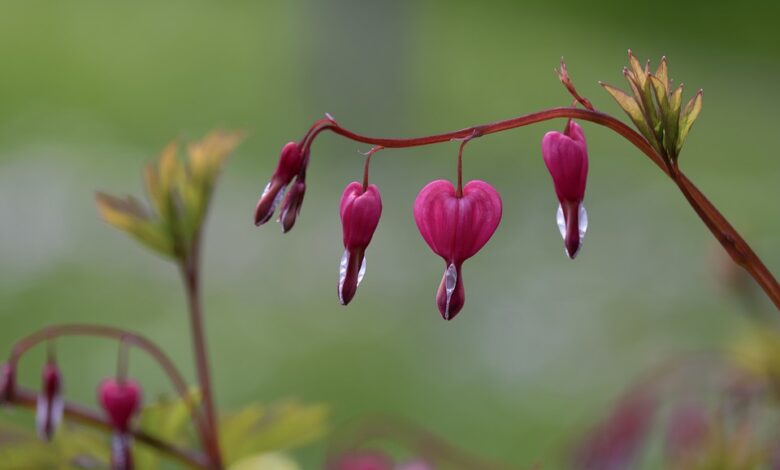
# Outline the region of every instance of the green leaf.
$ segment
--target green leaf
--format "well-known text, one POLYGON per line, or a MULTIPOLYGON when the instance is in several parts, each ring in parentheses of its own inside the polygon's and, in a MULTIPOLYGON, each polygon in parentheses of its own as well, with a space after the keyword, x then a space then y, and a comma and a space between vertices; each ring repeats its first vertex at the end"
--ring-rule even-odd
POLYGON ((670 82, 668 74, 668 67, 667 60, 665 56, 663 56, 657 69, 655 73, 655 77, 660 80, 667 92, 670 87, 670 82))
POLYGON ((702 107, 702 90, 699 90, 695 96, 688 102, 684 110, 680 116, 679 125, 679 132, 676 149, 678 153, 681 149, 693 124, 700 114, 702 107))
POLYGON ((20 470, 37 470, 41 469, 68 470, 88 468, 105 468, 109 461, 109 443, 105 436, 78 426, 62 426, 49 443, 40 441, 34 432, 11 425, 0 420, 0 468, 4 468, 20 470))
MULTIPOLYGON (((195 409, 200 401, 200 394, 197 389, 193 388, 186 399, 161 397, 156 401, 143 409, 139 418, 138 425, 139 429, 143 430, 156 437, 175 444, 182 445, 189 443, 188 425, 192 422, 191 415, 191 410, 195 409)), ((134 450, 134 456, 138 468, 153 470, 159 466, 159 452, 141 443, 136 443, 134 450)))
POLYGON ((254 455, 243 459, 230 466, 228 470, 299 470, 300 468, 298 464, 287 456, 283 454, 275 453, 263 453, 258 455, 254 455))
POLYGON ((253 454, 291 449, 306 444, 323 436, 326 431, 327 408, 322 405, 303 405, 294 401, 287 401, 268 407, 258 404, 253 404, 236 413, 226 416, 220 423, 221 442, 227 462, 231 463, 253 454))
POLYGON ((659 147, 657 139, 640 106, 636 99, 619 89, 605 83, 600 82, 601 86, 615 99, 618 104, 627 114, 640 132, 657 151, 661 151, 659 147))
POLYGON ((166 256, 174 256, 174 245, 168 232, 160 222, 150 216, 140 202, 133 197, 119 198, 101 192, 97 192, 95 197, 99 212, 104 220, 111 225, 127 233, 148 247, 166 256))

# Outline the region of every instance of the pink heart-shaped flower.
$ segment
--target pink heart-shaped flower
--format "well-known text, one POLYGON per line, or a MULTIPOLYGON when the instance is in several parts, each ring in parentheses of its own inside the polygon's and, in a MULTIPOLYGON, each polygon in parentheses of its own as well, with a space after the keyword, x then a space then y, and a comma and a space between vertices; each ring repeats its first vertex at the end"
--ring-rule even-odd
POLYGON ((477 180, 468 182, 463 188, 462 196, 458 196, 452 183, 446 180, 436 180, 425 186, 417 196, 414 206, 414 217, 420 233, 433 251, 444 259, 446 266, 445 272, 437 293, 437 305, 444 319, 451 320, 460 311, 465 301, 465 297, 461 273, 461 266, 465 260, 475 255, 489 240, 499 225, 502 214, 502 203, 498 192, 488 183, 477 180))
POLYGON ((123 433, 129 429, 130 420, 139 408, 141 400, 141 388, 135 381, 131 380, 118 381, 114 379, 106 379, 99 385, 98 398, 110 421, 115 429, 123 433))

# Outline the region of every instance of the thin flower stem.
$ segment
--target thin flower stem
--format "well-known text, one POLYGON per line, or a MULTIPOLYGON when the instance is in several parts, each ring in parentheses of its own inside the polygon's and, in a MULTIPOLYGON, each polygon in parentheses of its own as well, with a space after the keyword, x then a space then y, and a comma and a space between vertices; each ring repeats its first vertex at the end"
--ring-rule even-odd
MULTIPOLYGON (((155 360, 170 380, 174 389, 179 397, 186 403, 190 400, 189 396, 188 385, 174 363, 165 353, 149 340, 141 336, 119 328, 101 325, 81 324, 63 324, 49 326, 39 330, 18 341, 13 347, 8 362, 11 367, 17 370, 19 361, 26 352, 42 342, 47 342, 47 345, 51 345, 55 338, 66 336, 95 336, 115 339, 126 345, 132 345, 142 350, 155 360)), ((204 447, 208 441, 208 432, 200 414, 196 408, 190 407, 190 414, 204 447)), ((121 370, 121 352, 118 366, 121 370)))
POLYGON ((621 121, 607 114, 591 109, 580 109, 573 107, 556 107, 505 120, 445 133, 406 139, 379 138, 360 135, 341 126, 330 118, 322 119, 315 122, 307 133, 303 141, 306 146, 306 151, 318 134, 323 131, 327 130, 357 142, 382 146, 388 148, 405 148, 422 146, 496 133, 558 118, 573 118, 588 121, 609 128, 623 137, 645 154, 662 171, 673 180, 697 214, 735 262, 746 270, 756 281, 778 310, 780 310, 780 286, 775 278, 762 261, 742 237, 715 207, 677 167, 668 165, 663 156, 658 153, 643 136, 621 121))
MULTIPOLYGON (((210 469, 204 456, 198 453, 179 447, 140 430, 131 430, 130 434, 139 442, 145 444, 193 469, 210 469)), ((107 431, 111 431, 111 424, 98 413, 80 405, 68 402, 64 403, 64 414, 69 418, 87 425, 107 431)), ((10 398, 9 402, 16 405, 34 409, 37 402, 37 394, 33 391, 20 387, 16 387, 13 394, 10 398)))
POLYGON ((194 238, 189 256, 183 259, 180 268, 185 289, 190 319, 197 376, 203 400, 203 404, 208 434, 204 444, 213 470, 222 470, 223 468, 218 432, 218 426, 210 375, 208 354, 206 342, 200 286, 200 231, 194 238))

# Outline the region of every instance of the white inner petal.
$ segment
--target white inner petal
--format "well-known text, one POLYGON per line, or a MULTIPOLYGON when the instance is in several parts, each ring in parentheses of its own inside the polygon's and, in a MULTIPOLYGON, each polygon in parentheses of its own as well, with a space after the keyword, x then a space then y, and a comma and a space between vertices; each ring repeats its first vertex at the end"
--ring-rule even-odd
MULTIPOLYGON (((347 272, 347 268, 349 261, 349 252, 346 248, 341 258, 339 269, 339 276, 338 293, 339 301, 342 305, 344 304, 342 295, 342 291, 346 276, 347 272)), ((357 285, 359 286, 365 274, 366 270, 366 258, 364 255, 358 275, 357 285)))
MULTIPOLYGON (((580 242, 581 244, 586 234, 588 224, 588 216, 583 203, 580 203, 578 213, 578 227, 580 242)), ((556 220, 561 236, 565 241, 566 235, 566 224, 562 206, 559 204, 556 215, 556 220)))
POLYGON ((449 310, 450 301, 456 287, 457 283, 457 270, 454 264, 450 264, 445 272, 445 278, 446 300, 446 307, 445 311, 448 316, 449 310))

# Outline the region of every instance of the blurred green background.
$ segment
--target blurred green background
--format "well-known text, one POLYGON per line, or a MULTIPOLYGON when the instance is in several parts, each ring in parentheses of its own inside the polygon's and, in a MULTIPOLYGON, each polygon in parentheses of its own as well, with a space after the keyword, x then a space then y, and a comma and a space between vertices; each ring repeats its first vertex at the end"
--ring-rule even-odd
MULTIPOLYGON (((407 1, 156 1, 116 2, 5 1, 0 6, 0 349, 38 327, 57 322, 96 322, 125 326, 158 341, 193 376, 182 295, 174 269, 99 220, 92 198, 95 189, 140 194, 140 170, 172 138, 195 139, 214 127, 245 130, 248 136, 223 173, 207 228, 205 267, 207 321, 218 400, 223 409, 288 397, 331 404, 334 428, 366 413, 385 412, 411 419, 468 451, 522 465, 540 461, 553 469, 570 442, 642 371, 678 353, 717 346, 746 324, 741 306, 715 283, 711 265, 719 252, 711 237, 679 193, 644 156, 609 130, 585 123, 592 163, 586 203, 591 221, 585 245, 575 263, 566 258, 554 219, 557 202, 539 151, 542 133, 564 126, 559 120, 480 139, 467 146, 464 176, 488 180, 500 191, 506 207, 501 227, 486 248, 465 265, 466 308, 452 323, 440 320, 433 298, 444 266, 419 237, 410 211, 417 192, 430 179, 455 177, 456 144, 380 152, 372 167, 372 179, 382 191, 385 212, 367 255, 369 271, 351 306, 339 307, 335 290, 342 247, 337 208, 343 186, 361 176, 363 146, 326 133, 314 145, 305 204, 295 229, 284 237, 272 223, 257 230, 251 223, 254 205, 285 142, 299 138, 313 121, 329 111, 344 126, 368 135, 409 136, 442 132, 571 102, 552 72, 564 55, 576 85, 602 110, 624 116, 596 81, 624 86, 621 70, 630 46, 641 59, 669 56, 672 78, 686 83, 686 96, 703 87, 704 109, 687 142, 680 164, 776 272, 780 267, 780 161, 776 140, 780 41, 776 26, 780 4, 765 1, 651 3, 407 1)), ((94 384, 114 370, 115 346, 101 341, 63 341, 58 345, 69 398, 93 404, 94 384)), ((130 365, 151 396, 167 391, 165 379, 140 357, 130 365)), ((19 381, 37 385, 42 353, 24 362, 19 381)), ((322 443, 297 454, 314 469, 326 448, 322 443)))

